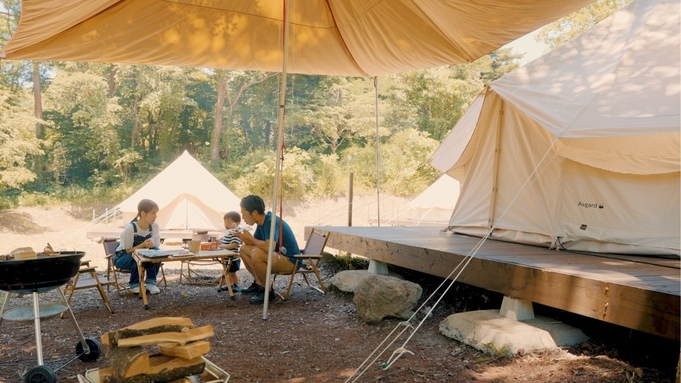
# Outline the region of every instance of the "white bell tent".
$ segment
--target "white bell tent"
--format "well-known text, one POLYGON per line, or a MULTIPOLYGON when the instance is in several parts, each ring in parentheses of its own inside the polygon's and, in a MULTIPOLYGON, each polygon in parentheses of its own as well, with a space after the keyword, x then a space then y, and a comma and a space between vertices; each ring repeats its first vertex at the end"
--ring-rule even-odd
POLYGON ((239 211, 240 199, 218 180, 193 157, 186 150, 184 153, 144 186, 128 198, 116 206, 123 214, 123 220, 128 221, 133 219, 137 213, 137 206, 141 199, 151 199, 159 205, 159 211, 157 221, 162 230, 180 230, 195 229, 218 230, 224 229, 223 216, 228 211, 239 211))
POLYGON ((477 98, 430 160, 432 165, 462 182, 461 196, 449 223, 450 231, 483 236, 491 231, 490 237, 515 242, 585 251, 655 255, 680 255, 680 110, 681 102, 679 0, 637 0, 565 45, 490 84, 477 98))
POLYGON ((459 196, 460 182, 445 173, 439 179, 432 184, 423 192, 407 204, 409 208, 409 221, 413 221, 415 225, 428 224, 439 224, 446 226, 450 219, 459 196))

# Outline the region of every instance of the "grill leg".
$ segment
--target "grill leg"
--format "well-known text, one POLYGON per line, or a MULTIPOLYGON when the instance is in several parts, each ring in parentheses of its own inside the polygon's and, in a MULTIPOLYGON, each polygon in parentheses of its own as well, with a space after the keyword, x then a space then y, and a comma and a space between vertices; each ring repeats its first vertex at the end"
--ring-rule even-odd
POLYGON ((34 325, 37 351, 38 365, 42 366, 43 364, 42 344, 41 339, 40 313, 38 294, 35 290, 32 294, 33 298, 33 303, 34 325))
POLYGON ((90 354, 90 349, 82 332, 78 325, 74 315, 69 304, 66 299, 61 289, 56 289, 59 293, 63 301, 67 308, 68 316, 77 332, 82 346, 85 354, 90 354))

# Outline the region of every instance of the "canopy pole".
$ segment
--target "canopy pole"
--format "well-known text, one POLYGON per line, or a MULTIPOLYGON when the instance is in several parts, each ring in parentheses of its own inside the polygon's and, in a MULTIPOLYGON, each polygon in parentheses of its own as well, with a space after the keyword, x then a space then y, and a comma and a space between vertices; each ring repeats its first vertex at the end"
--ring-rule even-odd
POLYGON ((379 123, 378 94, 378 83, 377 76, 374 76, 375 100, 375 114, 376 136, 376 186, 377 208, 377 224, 380 228, 381 223, 380 210, 380 146, 379 123))
MULTIPOLYGON (((272 199, 272 207, 276 206, 279 195, 279 190, 281 186, 281 171, 283 151, 283 138, 285 119, 286 84, 287 76, 288 52, 289 23, 290 7, 291 1, 284 0, 284 15, 283 20, 284 24, 283 41, 283 63, 282 68, 279 101, 277 137, 277 155, 275 164, 274 187, 272 199)), ((268 320, 268 306, 271 282, 271 270, 272 256, 274 249, 274 238, 276 218, 276 211, 273 211, 270 226, 270 235, 268 245, 268 256, 265 286, 265 291, 263 309, 263 320, 268 320)))

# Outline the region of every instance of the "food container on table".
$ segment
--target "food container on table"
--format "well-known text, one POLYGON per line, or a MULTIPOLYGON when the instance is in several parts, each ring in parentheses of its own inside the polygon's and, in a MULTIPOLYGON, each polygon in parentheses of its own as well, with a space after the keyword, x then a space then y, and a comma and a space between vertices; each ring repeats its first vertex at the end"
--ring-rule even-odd
POLYGON ((202 242, 200 247, 201 251, 213 250, 217 250, 218 243, 216 242, 202 242))

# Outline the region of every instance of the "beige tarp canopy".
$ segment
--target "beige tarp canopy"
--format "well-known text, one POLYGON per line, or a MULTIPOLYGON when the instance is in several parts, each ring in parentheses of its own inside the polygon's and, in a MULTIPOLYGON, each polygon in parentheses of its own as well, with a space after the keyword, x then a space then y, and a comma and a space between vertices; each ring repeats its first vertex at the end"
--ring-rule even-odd
POLYGON ((647 254, 680 254, 680 186, 681 68, 680 5, 678 0, 637 0, 574 40, 494 82, 482 92, 432 157, 431 165, 463 182, 461 194, 449 224, 452 231, 483 236, 494 226, 492 237, 524 243, 566 247, 577 250, 647 254))
MULTIPOLYGON (((282 68, 283 0, 22 0, 22 13, 18 29, 0 55, 7 59, 111 62, 239 69, 280 72, 282 68)), ((373 76, 472 61, 532 31, 588 4, 594 0, 503 0, 482 2, 467 0, 299 0, 291 3, 288 72, 327 75, 373 76)))

